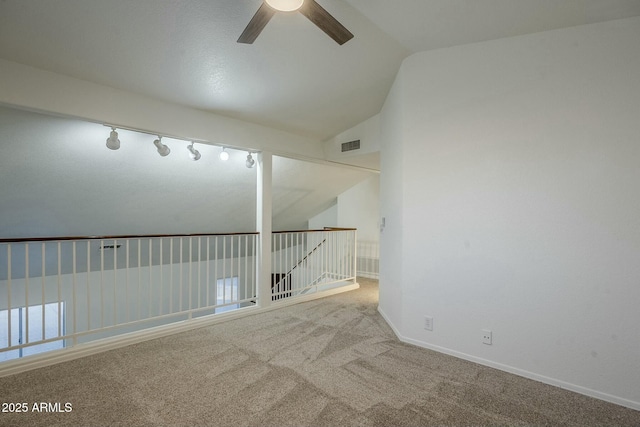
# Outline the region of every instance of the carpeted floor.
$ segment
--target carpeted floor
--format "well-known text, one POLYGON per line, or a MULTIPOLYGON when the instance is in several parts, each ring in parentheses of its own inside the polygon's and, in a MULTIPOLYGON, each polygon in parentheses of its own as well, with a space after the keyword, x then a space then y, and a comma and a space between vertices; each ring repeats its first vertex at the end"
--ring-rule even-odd
POLYGON ((159 339, 6 378, 0 378, 0 403, 29 403, 27 413, 0 413, 0 425, 33 426, 73 425, 166 426, 485 426, 547 425, 558 426, 640 426, 640 412, 614 405, 400 342, 377 312, 377 281, 360 280, 362 289, 159 339), (40 402, 57 403, 64 412, 66 402, 71 405, 71 412, 48 413, 32 412, 33 404, 40 402))

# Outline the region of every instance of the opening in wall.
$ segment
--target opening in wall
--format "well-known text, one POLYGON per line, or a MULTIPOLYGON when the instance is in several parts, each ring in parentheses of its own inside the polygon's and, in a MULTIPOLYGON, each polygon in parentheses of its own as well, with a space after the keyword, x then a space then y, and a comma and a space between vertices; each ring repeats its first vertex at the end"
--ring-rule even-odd
MULTIPOLYGON (((13 346, 46 339, 54 339, 65 335, 65 302, 55 303, 33 305, 28 307, 19 307, 8 310, 0 310, 0 350, 13 346)), ((47 351, 64 348, 64 339, 54 341, 8 351, 0 351, 0 362, 40 353, 47 351)))
POLYGON ((240 299, 238 293, 238 276, 216 279, 216 305, 221 306, 215 309, 215 313, 219 313, 233 310, 239 308, 241 304, 229 304, 240 299))

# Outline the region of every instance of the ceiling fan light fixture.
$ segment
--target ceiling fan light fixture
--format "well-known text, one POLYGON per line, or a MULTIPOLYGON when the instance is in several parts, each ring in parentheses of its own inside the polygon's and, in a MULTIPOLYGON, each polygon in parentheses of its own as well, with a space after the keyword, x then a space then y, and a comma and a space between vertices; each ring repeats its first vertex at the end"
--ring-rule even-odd
POLYGON ((315 0, 264 0, 236 42, 244 44, 250 44, 254 43, 256 39, 274 15, 280 12, 288 13, 298 11, 341 46, 355 36, 315 0))
POLYGON ((278 11, 286 12, 290 12, 298 10, 303 4, 305 0, 265 0, 266 4, 272 8, 278 11))

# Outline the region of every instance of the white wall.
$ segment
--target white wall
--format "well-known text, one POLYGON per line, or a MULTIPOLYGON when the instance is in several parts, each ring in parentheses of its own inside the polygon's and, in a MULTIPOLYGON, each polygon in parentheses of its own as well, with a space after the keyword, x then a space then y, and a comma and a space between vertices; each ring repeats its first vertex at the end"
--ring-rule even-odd
POLYGON ((402 302, 403 290, 404 260, 403 256, 404 196, 403 144, 404 108, 402 96, 404 92, 403 70, 401 68, 385 102, 381 114, 381 143, 380 204, 380 218, 381 222, 380 241, 379 288, 379 310, 397 331, 401 331, 403 306, 402 302))
MULTIPOLYGON (((328 226, 351 228, 358 228, 358 241, 378 242, 380 229, 379 210, 380 186, 379 174, 373 172, 369 178, 355 185, 339 195, 334 206, 309 219, 308 229, 316 229, 328 226)), ((380 114, 378 114, 324 142, 324 150, 326 158, 330 161, 353 164, 378 170, 379 166, 377 161, 379 157, 381 136, 380 129, 380 114), (340 144, 354 140, 361 140, 361 149, 342 153, 340 144)))
POLYGON ((358 228, 358 241, 379 242, 379 222, 378 218, 379 210, 379 175, 373 175, 368 179, 359 183, 338 196, 337 211, 338 227, 358 228))
POLYGON ((380 232, 379 209, 380 187, 379 175, 375 174, 340 194, 337 199, 336 204, 308 220, 308 229, 320 229, 328 227, 358 228, 358 241, 378 242, 380 232))
POLYGON ((308 229, 320 229, 325 227, 357 228, 357 276, 378 279, 380 250, 379 248, 380 232, 379 207, 380 193, 380 184, 379 175, 376 174, 354 186, 338 196, 336 204, 330 208, 310 219, 308 223, 308 229))
POLYGON ((338 227, 338 214, 337 199, 335 204, 324 211, 317 215, 309 219, 308 224, 308 229, 313 230, 323 229, 325 227, 338 227))
POLYGON ((381 115, 382 133, 381 215, 387 218, 381 241, 380 310, 404 340, 638 409, 640 405, 640 203, 640 143, 640 17, 414 54, 405 61, 381 115), (481 344, 481 329, 493 330, 493 345, 481 344), (424 315, 434 316, 434 331, 423 330, 424 315))

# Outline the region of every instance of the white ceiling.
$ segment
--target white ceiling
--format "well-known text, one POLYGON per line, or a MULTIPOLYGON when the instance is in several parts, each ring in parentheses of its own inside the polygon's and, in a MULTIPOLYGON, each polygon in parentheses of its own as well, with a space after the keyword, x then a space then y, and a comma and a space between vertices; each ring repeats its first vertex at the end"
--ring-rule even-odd
POLYGON ((397 1, 379 0, 345 0, 411 52, 417 52, 550 30, 640 15, 640 1, 636 0, 401 0, 397 1))
POLYGON ((275 15, 253 46, 235 42, 260 5, 261 0, 54 0, 7 0, 0 3, 0 57, 17 62, 117 88, 131 91, 316 138, 325 139, 377 113, 402 59, 407 53, 398 44, 346 3, 339 0, 322 1, 323 5, 359 36, 341 47, 299 13, 275 15))
POLYGON ((277 13, 253 45, 237 44, 237 39, 261 3, 257 0, 1 0, 0 5, 0 58, 106 85, 324 140, 347 129, 379 112, 402 59, 414 52, 630 16, 640 15, 640 0, 316 0, 356 36, 341 47, 299 13, 277 13))
MULTIPOLYGON (((378 113, 403 59, 415 52, 595 22, 640 15, 640 0, 316 0, 356 36, 341 47, 299 13, 275 15, 253 45, 236 44, 236 40, 262 2, 255 0, 0 0, 0 58, 21 64, 314 138, 319 144, 378 113)), ((121 131, 122 149, 112 152, 103 145, 109 130, 101 125, 0 108, 0 237, 89 234, 139 234, 248 231, 255 227, 255 171, 244 167, 245 152, 235 152, 228 164, 217 162, 216 147, 200 145, 204 159, 194 163, 187 159, 186 141, 166 140, 173 153, 161 159, 152 144, 153 136, 121 131)), ((274 229, 304 228, 307 219, 329 206, 341 192, 371 175, 365 172, 280 158, 274 160, 274 229)), ((372 158, 349 158, 355 164, 371 163, 372 158)))

